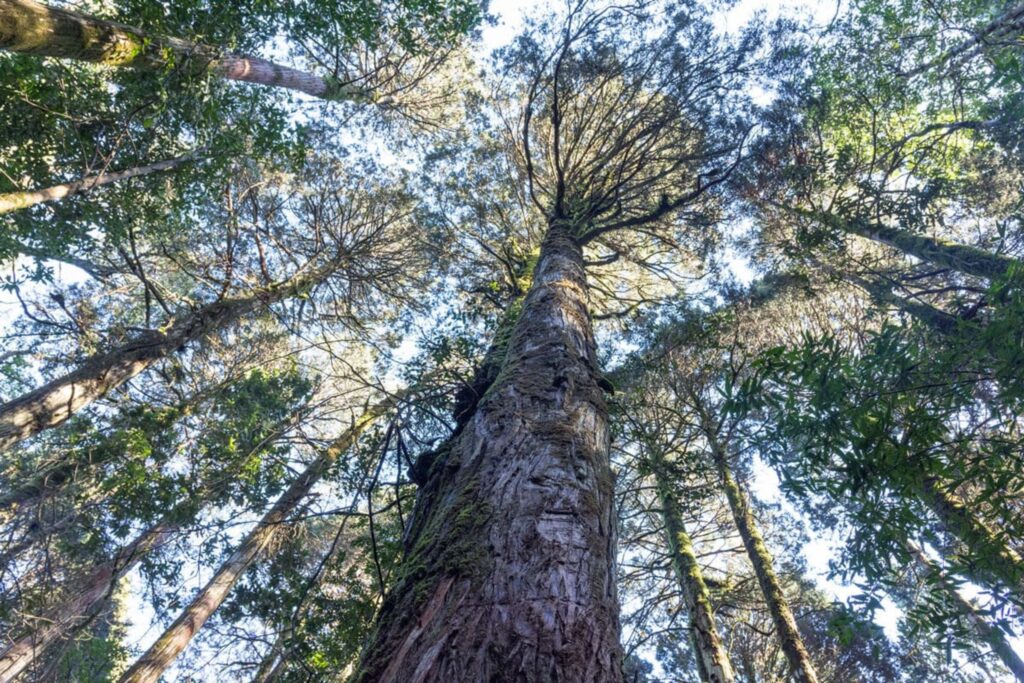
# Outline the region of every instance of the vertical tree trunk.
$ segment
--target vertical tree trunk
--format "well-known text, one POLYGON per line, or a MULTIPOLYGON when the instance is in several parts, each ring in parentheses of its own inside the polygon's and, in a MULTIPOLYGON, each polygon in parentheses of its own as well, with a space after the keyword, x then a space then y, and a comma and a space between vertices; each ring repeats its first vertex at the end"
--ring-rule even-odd
POLYGON ((120 683, 155 683, 227 597, 236 583, 281 530, 287 519, 332 464, 353 445, 365 429, 394 405, 394 399, 388 398, 367 409, 354 424, 335 440, 327 450, 311 462, 299 477, 295 479, 243 540, 240 545, 172 624, 120 679, 120 683))
POLYGON ((690 621, 690 633, 700 680, 704 683, 732 683, 735 679, 728 655, 717 631, 709 593, 689 537, 684 525, 678 501, 672 488, 672 483, 665 478, 663 463, 659 460, 653 463, 668 545, 674 571, 683 595, 690 621))
POLYGON ((500 371, 454 438, 426 459, 416 506, 406 537, 406 553, 395 584, 383 604, 356 680, 378 683, 403 681, 456 683, 498 680, 557 681, 561 683, 618 683, 622 681, 616 591, 614 579, 615 531, 606 406, 599 387, 582 252, 566 225, 554 221, 545 238, 532 283, 514 327, 500 371))
POLYGON ((216 48, 191 43, 179 39, 148 36, 141 30, 52 7, 30 0, 0 0, 0 49, 29 54, 72 59, 143 70, 160 71, 184 65, 195 71, 209 71, 222 78, 299 91, 326 100, 371 101, 375 94, 358 86, 279 65, 259 58, 220 54, 216 48))
POLYGON ((88 623, 92 617, 101 611, 106 604, 117 582, 124 576, 149 552, 160 545, 176 530, 177 526, 167 521, 161 521, 148 529, 111 559, 97 566, 83 581, 73 588, 67 600, 48 612, 38 628, 14 642, 0 653, 0 683, 11 683, 33 663, 35 659, 55 643, 75 633, 88 623))
POLYGON ((755 520, 746 493, 734 477, 728 462, 728 455, 707 415, 702 411, 703 428, 708 438, 721 483, 726 493, 736 526, 739 532, 773 622, 781 647, 790 667, 792 678, 797 683, 818 683, 818 678, 798 629, 796 621, 774 569, 772 558, 765 544, 755 520))
POLYGON ((260 308, 297 294, 329 275, 334 267, 326 267, 314 272, 294 277, 284 282, 264 288, 249 296, 224 299, 209 304, 174 321, 165 332, 152 330, 130 342, 110 351, 90 356, 75 370, 33 391, 0 405, 0 452, 46 429, 60 425, 78 411, 134 377, 156 362, 170 355, 188 343, 197 340, 242 318, 260 308))
POLYGON ((27 208, 43 203, 58 200, 72 195, 86 192, 100 186, 111 184, 118 181, 175 169, 196 158, 190 155, 114 172, 106 172, 86 177, 77 181, 57 185, 41 190, 5 193, 0 193, 0 215, 27 208))
POLYGON ((972 601, 965 598, 958 589, 955 583, 945 571, 935 565, 915 543, 907 542, 907 549, 924 569, 934 574, 938 579, 938 585, 947 595, 958 611, 964 616, 981 639, 990 647, 1019 683, 1024 683, 1024 663, 1006 639, 1002 631, 990 623, 972 601))
POLYGON ((922 501, 933 511, 943 529, 962 543, 967 554, 964 571, 971 579, 997 591, 1004 590, 1011 592, 1019 603, 1024 603, 1024 558, 1008 544, 1006 536, 993 529, 970 510, 966 502, 956 495, 946 490, 942 482, 933 476, 922 476, 917 483, 922 501))

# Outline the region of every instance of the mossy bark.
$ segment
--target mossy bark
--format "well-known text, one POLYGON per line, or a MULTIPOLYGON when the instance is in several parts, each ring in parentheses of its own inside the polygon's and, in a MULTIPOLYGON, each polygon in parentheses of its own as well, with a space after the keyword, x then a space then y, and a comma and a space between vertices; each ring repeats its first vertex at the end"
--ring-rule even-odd
POLYGON ((710 444, 721 485, 727 496, 734 521, 754 570, 758 583, 772 619, 783 652, 789 664, 792 680, 798 683, 818 683, 818 678, 797 626, 796 621, 780 582, 774 570, 773 561, 758 527, 746 493, 733 475, 729 465, 727 451, 705 415, 702 424, 710 444))
POLYGON ((159 638, 119 679, 120 683, 156 683, 170 664, 180 655, 209 618, 223 603, 238 580, 282 530, 291 514, 338 458, 352 447, 363 432, 376 420, 393 407, 394 399, 388 398, 370 407, 297 477, 242 541, 235 551, 159 638))
POLYGON ((1007 537, 994 529, 972 512, 965 501, 947 488, 942 481, 933 476, 924 475, 914 482, 921 499, 935 514, 942 528, 961 543, 965 551, 962 559, 963 571, 969 578, 998 592, 1007 591, 1013 594, 1019 604, 1024 604, 1024 558, 1009 545, 1007 537))
POLYGON ((372 101, 375 95, 361 87, 283 66, 258 58, 222 54, 215 48, 174 38, 150 36, 138 29, 52 7, 30 0, 0 0, 0 49, 27 54, 73 59, 118 67, 128 67, 142 70, 159 71, 181 68, 197 73, 210 72, 222 78, 299 91, 322 99, 333 100, 372 101))
POLYGON ((690 538, 685 528, 678 499, 670 481, 664 476, 664 462, 657 455, 652 462, 671 561, 685 604, 690 622, 689 631, 695 656, 698 674, 702 683, 731 683, 735 677, 729 658, 715 625, 714 614, 709 591, 706 585, 690 538))
POLYGON ((435 454, 421 486, 406 538, 406 551, 397 580, 383 604, 356 679, 365 683, 515 681, 574 683, 619 683, 623 679, 614 570, 615 533, 606 404, 597 383, 596 353, 588 307, 588 293, 581 250, 567 225, 553 223, 544 241, 531 286, 510 335, 500 370, 453 440, 435 454))

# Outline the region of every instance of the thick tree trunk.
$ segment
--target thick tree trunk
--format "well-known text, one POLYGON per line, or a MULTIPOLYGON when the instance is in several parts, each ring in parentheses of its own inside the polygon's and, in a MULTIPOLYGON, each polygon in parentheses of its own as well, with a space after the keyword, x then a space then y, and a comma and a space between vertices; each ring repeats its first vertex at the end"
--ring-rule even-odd
POLYGON ((114 350, 89 357, 74 371, 22 396, 0 405, 0 452, 27 438, 47 429, 61 424, 78 411, 134 377, 156 362, 170 355, 182 347, 242 318, 260 308, 297 294, 328 275, 333 268, 325 268, 310 274, 295 277, 282 283, 264 288, 249 296, 224 299, 209 304, 173 322, 165 332, 152 331, 114 350))
POLYGON ((965 617, 982 641, 986 642, 1019 683, 1024 683, 1024 663, 1006 639, 1003 631, 989 623, 979 608, 961 594, 955 583, 945 571, 935 565, 916 544, 908 542, 907 549, 923 568, 937 577, 939 586, 948 596, 954 607, 965 617))
POLYGON ((727 496, 734 521, 752 565, 782 648, 789 664, 792 678, 797 683, 818 683, 818 678, 798 629, 796 621, 774 569, 773 562, 756 522, 746 493, 734 477, 728 462, 728 455, 706 415, 702 415, 703 427, 709 441, 721 484, 727 496))
POLYGON ((877 303, 892 306, 908 314, 937 332, 948 335, 955 331, 958 322, 958 318, 941 310, 920 302, 913 301, 894 293, 888 285, 880 280, 853 275, 845 275, 846 279, 870 295, 877 303))
POLYGON ((117 582, 124 576, 149 552, 160 545, 178 528, 168 521, 161 521, 148 529, 111 559, 97 566, 73 591, 69 598, 47 614, 45 618, 39 621, 39 627, 10 645, 0 654, 0 683, 8 683, 14 680, 33 663, 35 659, 55 643, 72 635, 88 623, 106 604, 117 582))
POLYGON ((921 499, 935 514, 943 530, 957 539, 964 547, 966 554, 963 571, 973 580, 997 591, 1009 591, 1019 604, 1024 604, 1024 558, 1008 544, 1005 534, 1000 534, 972 512, 965 501, 945 488, 942 482, 933 476, 922 476, 917 483, 921 499))
POLYGON ((663 464, 655 461, 654 466, 657 487, 673 569, 685 602, 690 622, 689 630, 700 680, 704 683, 730 683, 736 679, 727 653, 715 626, 714 616, 709 593, 690 539, 684 525, 678 501, 671 483, 662 474, 663 464))
POLYGON ((141 30, 52 7, 30 0, 0 0, 0 49, 29 54, 94 62, 112 66, 158 71, 183 65, 195 71, 209 71, 224 79, 247 82, 299 91, 326 100, 372 101, 374 94, 361 87, 286 67, 258 58, 220 54, 217 49, 178 39, 148 36, 141 30))
POLYGON ((0 215, 27 208, 43 203, 58 200, 72 195, 86 192, 100 186, 111 184, 118 181, 175 169, 195 159, 192 155, 123 170, 93 175, 74 182, 61 184, 40 190, 20 192, 0 193, 0 215))
POLYGON ((406 536, 406 553, 396 582, 383 605, 357 679, 366 682, 558 681, 562 683, 620 683, 622 677, 614 567, 615 531, 606 406, 599 385, 581 249, 565 225, 554 222, 545 239, 530 288, 512 332, 501 370, 452 440, 426 459, 416 508, 406 536))
POLYGON ((221 605, 237 582, 282 529, 289 516, 336 460, 351 448, 358 438, 374 421, 393 407, 394 400, 389 398, 367 409, 354 424, 335 440, 327 450, 311 462, 302 473, 284 492, 243 540, 240 545, 174 622, 120 679, 120 683, 154 683, 159 680, 165 670, 181 653, 210 617, 221 605))

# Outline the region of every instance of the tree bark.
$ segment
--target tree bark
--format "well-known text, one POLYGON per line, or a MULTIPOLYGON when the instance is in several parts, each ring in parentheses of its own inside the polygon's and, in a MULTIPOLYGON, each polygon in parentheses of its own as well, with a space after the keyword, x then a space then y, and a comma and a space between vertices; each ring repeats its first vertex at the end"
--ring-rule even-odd
POLYGON ((120 171, 96 174, 74 182, 61 184, 40 190, 8 193, 0 193, 0 215, 31 207, 42 203, 59 200, 68 196, 86 192, 95 188, 123 180, 175 169, 196 158, 190 155, 120 171))
POLYGON ((663 464, 660 460, 653 463, 657 487, 673 569, 685 602, 690 622, 689 628, 699 677, 703 683, 730 683, 736 679, 727 653, 715 626, 714 615, 709 593, 689 536, 685 528, 677 499, 671 483, 663 474, 663 464))
POLYGON ((1006 639, 1004 633, 998 628, 992 625, 974 603, 963 596, 950 576, 927 557, 920 547, 911 542, 907 542, 907 549, 923 568, 937 576, 939 587, 948 595, 954 606, 967 620, 981 639, 990 647, 1019 683, 1024 683, 1024 663, 1006 639))
POLYGON ((965 548, 967 555, 963 572, 973 580, 997 591, 1006 590, 1013 594, 1018 604, 1024 604, 1024 558, 1008 544, 1005 535, 1001 535, 972 512, 964 500, 947 490, 938 478, 925 475, 917 482, 921 499, 935 514, 943 530, 957 539, 965 548))
POLYGON ((215 48, 173 38, 149 36, 142 30, 52 7, 30 0, 0 0, 0 48, 15 52, 85 61, 149 71, 162 71, 181 66, 197 72, 208 71, 224 79, 248 82, 298 91, 326 100, 373 101, 374 93, 358 86, 280 65, 259 58, 222 54, 215 48))
POLYGON ((814 220, 827 226, 889 246, 928 263, 985 279, 992 280, 1005 276, 1011 267, 1020 262, 1011 258, 991 253, 979 248, 914 233, 903 229, 895 228, 857 218, 844 219, 831 214, 783 207, 787 211, 814 220))
POLYGON ((89 357, 75 370, 33 391, 0 405, 0 452, 33 435, 61 424, 78 411, 131 379, 159 360, 169 356, 184 346, 232 323, 260 308, 301 292, 327 276, 334 267, 326 267, 261 289, 249 296, 223 299, 206 305, 174 321, 167 328, 166 332, 152 330, 115 349, 89 357))
POLYGON ((221 605, 237 582, 281 530, 291 514, 333 463, 354 445, 359 436, 378 418, 392 408, 395 399, 388 398, 365 410, 355 423, 335 440, 328 449, 310 463, 303 472, 281 495, 271 508, 247 535, 236 550, 172 624, 120 679, 120 683, 156 683, 166 669, 183 651, 209 618, 221 605))
POLYGON ((758 583, 772 619, 780 644, 789 664, 792 678, 797 683, 818 683, 818 678, 798 629, 796 621, 774 569, 772 557, 767 548, 754 517, 747 494, 733 476, 728 460, 728 455, 707 415, 702 411, 703 428, 709 441, 721 484, 727 496, 734 521, 754 570, 758 583))
POLYGON ((356 679, 363 682, 558 681, 562 683, 621 683, 622 666, 614 576, 615 532, 606 404, 599 387, 582 252, 568 225, 554 220, 546 235, 530 288, 513 329, 501 369, 456 436, 429 457, 406 539, 406 551, 396 582, 384 602, 356 679))
POLYGON ((81 629, 105 606, 117 582, 124 576, 149 552, 163 543, 177 529, 177 525, 164 520, 146 530, 113 558, 99 565, 80 583, 74 588, 69 598, 52 610, 41 620, 38 628, 9 645, 0 655, 0 683, 9 683, 14 680, 32 664, 36 658, 54 644, 81 629))

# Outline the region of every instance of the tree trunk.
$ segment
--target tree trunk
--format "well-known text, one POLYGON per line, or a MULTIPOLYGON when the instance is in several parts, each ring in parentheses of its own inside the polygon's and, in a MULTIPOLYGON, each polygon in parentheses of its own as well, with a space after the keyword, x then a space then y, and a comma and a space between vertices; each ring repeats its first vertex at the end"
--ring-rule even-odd
POLYGON ((555 221, 548 230, 530 288, 512 332, 501 370, 455 436, 429 457, 406 539, 406 552, 395 583, 384 602, 356 679, 365 682, 557 681, 561 683, 621 683, 622 667, 614 570, 615 530, 606 405, 599 387, 582 252, 566 224, 555 221))
POLYGON ((166 332, 151 330, 132 341, 108 352, 96 354, 88 358, 75 370, 33 391, 0 405, 0 453, 26 438, 61 424, 79 410, 130 380, 156 362, 170 355, 190 342, 198 340, 260 308, 299 293, 328 275, 334 268, 324 268, 313 273, 294 277, 282 283, 264 288, 249 296, 224 299, 208 304, 170 324, 166 332))
POLYGON ((735 679, 728 655, 717 631, 709 593, 690 539, 684 525, 678 502, 670 482, 663 474, 663 462, 653 463, 668 545, 674 571, 683 595, 690 621, 689 628, 699 676, 702 683, 732 683, 735 679))
POLYGON ((1024 558, 1008 544, 1005 535, 999 533, 974 514, 962 498, 946 490, 942 482, 933 476, 922 476, 917 484, 922 501, 931 509, 938 519, 943 530, 957 539, 966 549, 964 572, 973 580, 997 591, 1006 590, 1012 594, 1018 604, 1024 604, 1024 558))
POLYGON ((988 622, 984 615, 973 602, 965 598, 958 589, 955 583, 945 571, 935 565, 915 543, 907 542, 907 549, 923 568, 932 573, 938 578, 937 584, 949 597, 955 607, 967 620, 978 635, 992 650, 1014 676, 1019 683, 1024 683, 1024 663, 1006 639, 1002 631, 988 622))
POLYGON ((792 678, 797 683, 818 683, 818 678, 798 629, 796 621, 774 569, 772 558, 764 542, 750 506, 748 496, 733 476, 726 451, 708 418, 702 411, 703 427, 711 446, 712 453, 722 486, 726 493, 734 520, 753 568, 770 614, 783 652, 789 664, 792 678))
POLYGON ((991 253, 979 248, 918 234, 902 229, 890 227, 856 218, 846 220, 830 214, 783 207, 787 211, 819 222, 833 228, 889 246, 933 265, 991 280, 1004 276, 1017 261, 1011 258, 991 253))
POLYGON ((353 84, 319 76, 273 63, 259 58, 220 54, 217 49, 174 38, 148 36, 138 29, 52 7, 30 0, 0 0, 0 49, 29 54, 72 59, 151 71, 161 71, 180 66, 199 72, 208 71, 222 78, 299 91, 325 100, 373 101, 373 93, 353 84))
POLYGON ((92 175, 77 181, 57 185, 41 190, 5 193, 0 193, 0 215, 27 208, 42 203, 58 200, 68 196, 86 192, 94 188, 113 183, 118 181, 174 169, 194 160, 194 156, 189 155, 120 171, 92 175))
POLYGON ((221 605, 237 582, 281 530, 287 519, 332 464, 353 445, 365 429, 394 405, 394 399, 389 398, 367 409, 354 424, 335 440, 327 450, 311 462, 246 536, 240 545, 174 622, 120 679, 120 683, 154 683, 159 680, 165 670, 181 653, 210 617, 221 605))
POLYGON ((867 293, 879 304, 890 305, 908 314, 941 334, 948 335, 955 331, 959 318, 927 304, 907 299, 893 292, 889 286, 881 280, 849 274, 842 277, 867 293))
POLYGON ((148 529, 111 559, 97 566, 73 591, 68 599, 46 614, 45 619, 40 619, 40 627, 11 644, 0 655, 0 683, 8 683, 14 680, 34 662, 37 657, 55 643, 78 631, 103 609, 117 582, 124 576, 150 551, 162 544, 178 527, 167 521, 161 521, 148 529))

